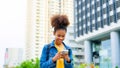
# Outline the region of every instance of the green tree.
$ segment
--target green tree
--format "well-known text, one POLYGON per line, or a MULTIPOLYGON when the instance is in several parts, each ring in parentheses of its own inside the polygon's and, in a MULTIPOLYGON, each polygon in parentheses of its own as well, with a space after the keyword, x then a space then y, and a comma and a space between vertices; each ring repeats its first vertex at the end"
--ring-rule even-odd
POLYGON ((118 68, 118 66, 114 67, 117 68, 118 68))
POLYGON ((40 68, 40 67, 39 63, 40 65, 39 60, 37 57, 34 61, 34 59, 24 61, 18 66, 15 67, 18 68, 40 68))
POLYGON ((86 68, 87 66, 87 64, 83 63, 81 64, 80 64, 79 68, 86 68))

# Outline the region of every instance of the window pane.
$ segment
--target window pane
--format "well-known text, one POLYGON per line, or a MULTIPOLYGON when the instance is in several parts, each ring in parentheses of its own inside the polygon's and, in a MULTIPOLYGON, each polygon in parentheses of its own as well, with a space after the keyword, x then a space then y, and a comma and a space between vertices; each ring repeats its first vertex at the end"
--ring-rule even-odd
POLYGON ((116 8, 120 7, 120 0, 118 1, 116 1, 116 8))
POLYGON ((117 14, 117 20, 119 20, 120 18, 120 12, 118 13, 117 14))
POLYGON ((99 1, 96 3, 96 7, 99 7, 100 6, 100 2, 99 1))
POLYGON ((110 16, 110 23, 113 22, 114 18, 113 16, 114 15, 110 16))
POLYGON ((109 7, 109 11, 112 11, 113 9, 113 5, 110 5, 109 7))
POLYGON ((106 12, 106 8, 103 9, 103 14, 107 13, 106 12))

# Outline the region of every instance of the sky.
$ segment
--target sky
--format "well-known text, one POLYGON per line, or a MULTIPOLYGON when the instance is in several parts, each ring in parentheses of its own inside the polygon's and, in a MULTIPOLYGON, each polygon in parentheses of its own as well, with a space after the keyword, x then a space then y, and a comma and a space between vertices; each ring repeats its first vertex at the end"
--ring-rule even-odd
POLYGON ((4 58, 5 48, 24 48, 25 44, 25 40, 26 26, 26 0, 0 0, 0 67, 1 68, 1 66, 2 66, 4 62, 4 58))

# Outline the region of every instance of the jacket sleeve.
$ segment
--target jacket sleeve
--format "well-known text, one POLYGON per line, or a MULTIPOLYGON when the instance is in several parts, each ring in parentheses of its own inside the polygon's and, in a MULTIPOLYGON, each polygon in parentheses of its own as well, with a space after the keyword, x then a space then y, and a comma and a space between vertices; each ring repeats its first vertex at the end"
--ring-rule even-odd
POLYGON ((68 68, 75 68, 73 66, 73 62, 72 51, 73 50, 69 49, 70 52, 69 53, 70 61, 72 62, 68 63, 65 59, 64 64, 65 62, 65 67, 68 68))
POLYGON ((40 60, 40 68, 47 68, 52 67, 56 64, 52 61, 52 58, 50 58, 47 60, 48 57, 46 56, 50 54, 47 54, 47 48, 46 44, 43 48, 40 60))

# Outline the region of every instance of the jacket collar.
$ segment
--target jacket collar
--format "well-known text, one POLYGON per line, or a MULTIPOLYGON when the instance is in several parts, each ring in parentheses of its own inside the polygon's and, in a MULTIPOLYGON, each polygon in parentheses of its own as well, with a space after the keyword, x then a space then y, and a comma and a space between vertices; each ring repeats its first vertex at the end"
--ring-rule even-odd
MULTIPOLYGON (((50 48, 53 47, 55 47, 54 41, 56 40, 53 40, 50 44, 50 48)), ((70 47, 69 47, 63 42, 62 42, 64 45, 66 49, 70 49, 70 47)))

